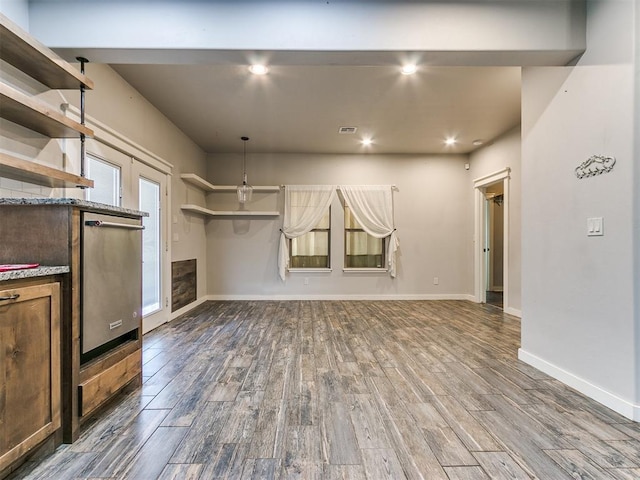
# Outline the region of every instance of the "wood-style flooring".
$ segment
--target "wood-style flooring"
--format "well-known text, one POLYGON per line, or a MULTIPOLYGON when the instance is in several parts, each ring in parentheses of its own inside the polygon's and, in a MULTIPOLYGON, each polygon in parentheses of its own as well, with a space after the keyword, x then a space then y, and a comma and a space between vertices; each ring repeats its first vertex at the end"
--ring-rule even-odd
POLYGON ((343 301, 206 302, 189 314, 151 332, 144 339, 144 383, 141 389, 121 396, 102 416, 86 426, 78 442, 60 447, 53 455, 24 465, 11 479, 140 479, 144 480, 275 479, 426 479, 430 480, 497 479, 640 479, 640 426, 566 387, 517 359, 520 334, 520 321, 494 308, 461 301, 395 301, 373 302, 343 301))

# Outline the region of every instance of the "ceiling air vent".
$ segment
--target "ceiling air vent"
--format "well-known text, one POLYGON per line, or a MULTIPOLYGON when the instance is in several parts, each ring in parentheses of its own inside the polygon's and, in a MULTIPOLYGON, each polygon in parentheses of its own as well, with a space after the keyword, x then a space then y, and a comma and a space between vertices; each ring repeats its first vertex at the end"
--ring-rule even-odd
POLYGON ((357 130, 357 127, 353 127, 341 126, 343 127, 339 127, 338 133, 341 134, 355 134, 357 130))

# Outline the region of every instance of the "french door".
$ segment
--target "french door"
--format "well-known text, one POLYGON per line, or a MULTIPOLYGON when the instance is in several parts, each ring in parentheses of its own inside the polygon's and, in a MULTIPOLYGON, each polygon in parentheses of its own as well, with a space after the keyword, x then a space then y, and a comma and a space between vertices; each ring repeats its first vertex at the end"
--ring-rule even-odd
POLYGON ((85 199, 146 212, 150 215, 143 218, 143 275, 142 324, 144 333, 170 320, 169 297, 169 269, 167 199, 167 174, 151 167, 102 143, 93 140, 88 142, 87 155, 87 177, 94 179, 95 188, 86 190, 85 199))
POLYGON ((170 312, 168 307, 169 289, 166 281, 169 277, 168 271, 167 206, 167 175, 137 161, 133 165, 133 183, 137 189, 136 196, 138 203, 138 209, 148 213, 149 217, 143 217, 143 224, 145 228, 143 232, 143 297, 142 301, 143 329, 144 333, 168 321, 170 312))

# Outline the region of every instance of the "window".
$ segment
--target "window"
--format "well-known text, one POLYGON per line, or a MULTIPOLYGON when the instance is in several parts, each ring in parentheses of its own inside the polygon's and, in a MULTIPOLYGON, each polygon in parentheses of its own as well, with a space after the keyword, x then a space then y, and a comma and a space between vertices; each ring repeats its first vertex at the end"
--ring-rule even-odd
POLYGON ((120 167, 95 157, 91 156, 87 156, 86 161, 86 176, 94 181, 94 188, 86 189, 87 200, 100 203, 117 206, 121 206, 121 174, 120 167))
POLYGON ((309 232, 296 238, 290 239, 290 268, 330 268, 330 206, 326 213, 322 218, 315 228, 309 232))
POLYGON ((349 207, 345 206, 344 224, 345 232, 345 268, 378 268, 382 269, 386 268, 385 261, 385 238, 376 238, 365 232, 362 227, 353 216, 349 207))

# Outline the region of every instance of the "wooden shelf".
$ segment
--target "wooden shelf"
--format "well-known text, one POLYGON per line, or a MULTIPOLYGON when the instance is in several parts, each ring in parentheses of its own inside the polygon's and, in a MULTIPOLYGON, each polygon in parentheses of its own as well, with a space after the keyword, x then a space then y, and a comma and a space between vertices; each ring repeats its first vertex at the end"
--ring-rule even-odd
POLYGON ((1 117, 52 138, 73 138, 82 133, 90 137, 94 135, 92 130, 66 117, 45 104, 27 95, 4 83, 0 83, 0 117, 1 117))
POLYGON ((83 85, 87 88, 92 89, 94 85, 90 79, 78 71, 51 50, 32 37, 12 22, 5 16, 0 14, 0 58, 35 79, 52 89, 75 89, 83 85))
POLYGON ((0 176, 11 179, 53 188, 58 188, 87 187, 92 188, 94 184, 93 180, 82 177, 30 161, 17 158, 0 152, 0 176))
MULTIPOLYGON (((206 192, 223 191, 231 192, 237 190, 237 186, 233 185, 214 185, 197 175, 192 173, 180 174, 181 179, 190 184, 197 187, 206 192)), ((253 192, 276 192, 280 190, 280 186, 253 186, 253 192)))
POLYGON ((186 182, 205 191, 215 191, 215 186, 197 175, 192 173, 187 173, 185 174, 181 174, 180 178, 186 182))
POLYGON ((216 211, 212 210, 192 204, 182 204, 181 210, 206 216, 267 216, 272 217, 279 216, 281 212, 275 211, 250 211, 246 210, 230 211, 216 211))

